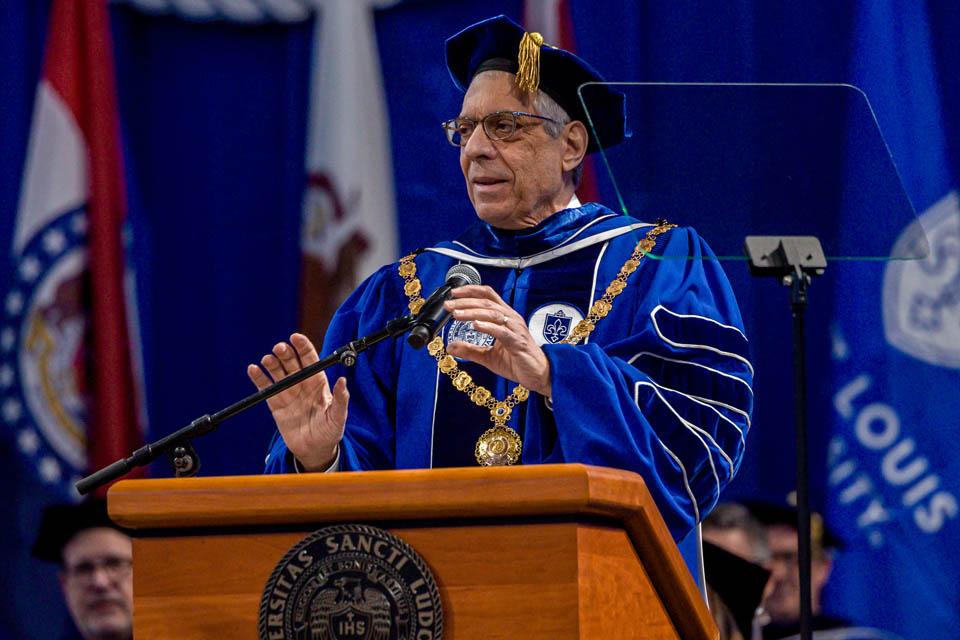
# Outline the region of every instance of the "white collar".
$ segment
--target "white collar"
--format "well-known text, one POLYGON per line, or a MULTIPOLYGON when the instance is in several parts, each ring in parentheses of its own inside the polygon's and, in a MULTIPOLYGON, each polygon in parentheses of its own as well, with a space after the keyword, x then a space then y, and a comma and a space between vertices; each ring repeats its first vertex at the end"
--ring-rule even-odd
MULTIPOLYGON (((545 262, 593 244, 605 241, 638 228, 653 226, 648 223, 638 223, 606 231, 599 234, 574 241, 576 237, 598 222, 616 215, 612 213, 590 221, 559 246, 532 256, 510 258, 506 257, 496 258, 479 255, 473 250, 457 241, 453 242, 471 253, 466 253, 460 250, 439 248, 435 247, 426 250, 449 256, 469 263, 511 268, 524 268, 545 262)), ((563 210, 583 207, 575 192, 563 210)))
POLYGON ((595 219, 587 223, 557 247, 530 256, 520 257, 493 257, 481 255, 458 241, 454 241, 460 248, 454 249, 435 247, 426 250, 457 259, 467 263, 515 269, 522 269, 543 263, 594 244, 606 241, 640 228, 653 227, 651 223, 640 222, 612 229, 574 240, 593 225, 599 222, 618 215, 611 213, 595 219))

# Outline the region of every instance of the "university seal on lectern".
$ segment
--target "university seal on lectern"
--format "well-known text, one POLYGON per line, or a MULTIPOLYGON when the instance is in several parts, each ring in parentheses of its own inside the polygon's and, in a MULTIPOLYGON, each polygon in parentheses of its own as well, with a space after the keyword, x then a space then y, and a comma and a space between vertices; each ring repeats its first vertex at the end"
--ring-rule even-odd
POLYGON ((260 606, 259 633, 260 640, 440 640, 442 636, 442 609, 437 585, 426 563, 409 545, 387 531, 367 525, 338 525, 319 529, 290 549, 278 564, 266 585, 260 606))

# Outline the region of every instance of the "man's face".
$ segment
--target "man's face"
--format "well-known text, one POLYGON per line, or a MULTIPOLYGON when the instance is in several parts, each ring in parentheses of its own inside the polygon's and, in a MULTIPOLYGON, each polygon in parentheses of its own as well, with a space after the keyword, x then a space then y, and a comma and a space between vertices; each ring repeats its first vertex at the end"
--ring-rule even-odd
POLYGON ((132 545, 129 537, 111 528, 94 528, 82 531, 73 537, 63 549, 63 567, 60 578, 68 607, 76 625, 86 640, 125 640, 132 637, 132 545))
MULTIPOLYGON (((763 605, 773 622, 790 623, 799 620, 800 614, 799 567, 798 558, 798 537, 796 529, 783 525, 769 525, 768 530, 768 539, 771 555, 770 569, 771 573, 766 589, 763 605)), ((832 562, 819 551, 815 550, 811 570, 811 601, 813 613, 819 613, 820 594, 829 576, 832 562)))
MULTIPOLYGON (((491 140, 479 125, 460 152, 460 163, 466 182, 468 195, 479 217, 493 226, 505 229, 519 229, 533 226, 551 214, 563 208, 572 194, 563 195, 563 138, 552 138, 536 120, 520 118, 521 123, 536 126, 521 126, 508 140, 491 140)), ((484 116, 497 111, 515 111, 534 113, 531 100, 516 87, 514 75, 504 72, 490 71, 478 74, 472 81, 465 95, 460 115, 479 122, 484 116)))

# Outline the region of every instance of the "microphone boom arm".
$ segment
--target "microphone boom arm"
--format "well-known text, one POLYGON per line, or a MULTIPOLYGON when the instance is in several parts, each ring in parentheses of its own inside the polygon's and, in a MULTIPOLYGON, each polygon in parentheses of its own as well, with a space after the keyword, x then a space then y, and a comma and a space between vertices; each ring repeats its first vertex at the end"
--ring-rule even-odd
POLYGON ((328 356, 237 402, 213 414, 203 415, 177 431, 134 451, 129 457, 121 459, 87 476, 76 483, 75 488, 83 496, 125 475, 137 467, 146 466, 164 454, 170 458, 176 477, 196 475, 200 465, 199 457, 191 445, 193 439, 216 430, 220 423, 334 365, 340 363, 347 367, 353 366, 359 354, 382 341, 400 336, 409 331, 414 324, 415 318, 409 315, 390 320, 382 330, 350 342, 337 349, 328 356))

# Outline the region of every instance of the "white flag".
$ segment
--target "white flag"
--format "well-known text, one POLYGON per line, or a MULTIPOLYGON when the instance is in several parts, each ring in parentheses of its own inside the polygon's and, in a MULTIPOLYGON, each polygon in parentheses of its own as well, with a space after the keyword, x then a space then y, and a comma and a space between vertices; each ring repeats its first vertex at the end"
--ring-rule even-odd
POLYGON ((373 7, 383 3, 366 0, 317 0, 318 14, 314 39, 308 145, 306 162, 308 178, 304 199, 301 246, 303 257, 301 296, 301 328, 319 340, 334 309, 363 277, 397 258, 397 235, 389 127, 373 21, 373 7))

